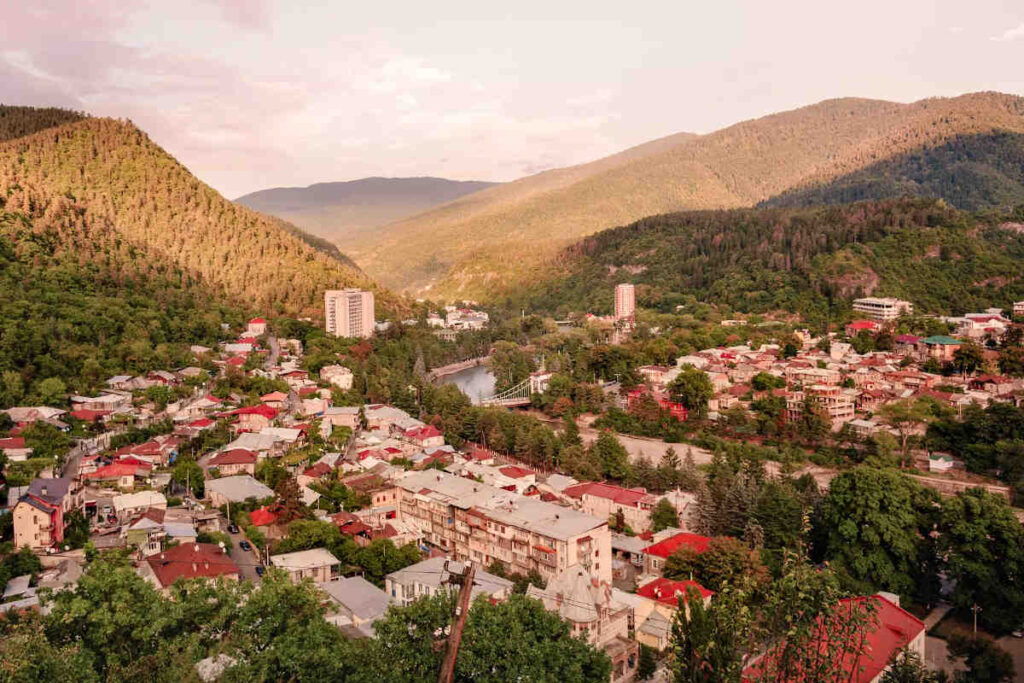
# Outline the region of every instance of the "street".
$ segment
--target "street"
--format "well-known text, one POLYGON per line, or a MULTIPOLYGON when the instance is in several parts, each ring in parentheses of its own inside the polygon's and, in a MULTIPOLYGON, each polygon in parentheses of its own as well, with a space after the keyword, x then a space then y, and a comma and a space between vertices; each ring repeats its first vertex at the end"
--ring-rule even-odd
MULTIPOLYGON (((238 565, 241 579, 244 580, 248 579, 255 584, 259 584, 260 578, 256 571, 256 567, 260 564, 255 553, 259 551, 254 545, 252 551, 245 551, 239 545, 241 541, 246 540, 245 534, 240 530, 238 534, 232 534, 228 533, 232 542, 231 559, 238 565)), ((227 527, 227 522, 223 520, 222 527, 226 531, 227 527)))

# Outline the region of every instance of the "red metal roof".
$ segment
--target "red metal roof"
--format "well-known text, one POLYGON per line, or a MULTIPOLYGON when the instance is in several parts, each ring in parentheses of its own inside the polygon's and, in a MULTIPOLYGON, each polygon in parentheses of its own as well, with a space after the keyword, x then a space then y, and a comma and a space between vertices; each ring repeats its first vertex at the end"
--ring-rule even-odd
POLYGON ((225 552, 216 545, 204 543, 184 543, 151 556, 147 560, 162 587, 169 586, 179 579, 185 579, 238 574, 238 567, 225 552))
POLYGON ((415 439, 424 439, 442 436, 442 433, 435 427, 431 425, 427 425, 423 427, 409 429, 404 432, 405 437, 415 439))
POLYGON ((25 443, 25 439, 22 437, 11 437, 9 438, 0 438, 0 450, 7 449, 22 449, 26 448, 25 443))
POLYGON ((69 415, 76 419, 88 422, 93 422, 109 414, 112 411, 83 409, 79 409, 70 412, 69 415))
POLYGON ((513 478, 523 478, 536 474, 535 472, 529 469, 513 465, 509 465, 499 468, 499 471, 506 476, 513 478))
POLYGON ((648 495, 646 491, 625 488, 611 484, 599 482, 588 482, 565 488, 563 494, 573 498, 582 499, 584 494, 611 500, 621 505, 635 506, 648 495))
POLYGON ((673 607, 677 606, 679 597, 685 600, 691 587, 697 590, 702 598, 708 598, 714 593, 693 580, 675 581, 665 578, 658 578, 637 589, 637 595, 654 600, 673 607))
POLYGON ((250 521, 253 526, 268 526, 274 523, 278 515, 266 508, 259 508, 249 513, 250 521))
POLYGON ((684 532, 682 532, 669 538, 652 545, 644 549, 645 553, 664 558, 668 557, 677 550, 684 546, 688 546, 694 549, 697 553, 701 553, 705 551, 711 539, 705 536, 684 532))
POLYGON ((878 326, 876 322, 864 320, 858 320, 850 323, 847 326, 848 329, 863 330, 869 330, 874 329, 878 326))
POLYGON ((252 319, 248 322, 251 324, 264 324, 268 321, 260 317, 257 317, 252 319))
POLYGON ((223 465, 244 464, 255 464, 257 461, 257 454, 251 451, 244 449, 232 449, 218 454, 211 458, 208 464, 215 467, 223 465))

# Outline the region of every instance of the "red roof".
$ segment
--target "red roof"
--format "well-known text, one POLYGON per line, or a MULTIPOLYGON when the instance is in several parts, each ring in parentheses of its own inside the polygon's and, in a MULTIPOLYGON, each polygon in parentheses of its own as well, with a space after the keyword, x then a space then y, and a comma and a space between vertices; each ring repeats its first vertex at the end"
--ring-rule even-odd
POLYGON ((685 600, 690 588, 696 589, 702 598, 708 598, 714 593, 693 580, 675 581, 665 578, 658 578, 637 589, 637 595, 654 600, 673 607, 678 606, 678 598, 681 597, 685 600))
POLYGON ((208 464, 215 467, 223 465, 244 464, 255 464, 258 458, 256 453, 245 449, 232 449, 218 454, 211 458, 208 464))
MULTIPOLYGON (((868 600, 874 601, 876 609, 873 619, 874 623, 866 627, 863 634, 864 639, 862 655, 848 655, 843 663, 843 668, 851 675, 843 679, 856 683, 869 683, 879 678, 896 654, 907 646, 926 628, 923 622, 887 599, 879 595, 866 597, 846 598, 840 601, 840 605, 849 606, 858 605, 868 600)), ((743 676, 745 682, 755 680, 761 668, 761 659, 758 659, 745 669, 743 676)))
POLYGON ((99 468, 95 471, 84 475, 84 478, 93 479, 109 479, 118 478, 126 476, 134 476, 137 474, 148 474, 148 472, 139 472, 147 469, 139 465, 128 463, 116 462, 99 468))
POLYGON ((513 465, 509 465, 499 468, 499 471, 506 476, 512 478, 523 478, 536 474, 535 472, 529 469, 513 465))
POLYGON ((327 463, 321 462, 310 467, 302 473, 303 475, 308 477, 319 478, 324 476, 331 472, 331 468, 327 463))
POLYGON ((188 427, 201 428, 212 426, 216 422, 212 419, 208 418, 202 418, 192 422, 187 425, 188 427))
POLYGON ((0 450, 7 449, 22 449, 26 448, 25 443, 25 439, 22 437, 12 437, 10 438, 0 438, 0 450))
POLYGON ((260 415, 265 417, 269 420, 272 420, 277 417, 278 411, 272 407, 260 404, 262 405, 239 408, 228 412, 227 415, 260 415))
POLYGON ((685 532, 681 532, 669 538, 654 544, 644 549, 645 553, 664 558, 668 558, 672 554, 681 547, 686 546, 693 548, 698 553, 703 553, 711 539, 705 536, 685 532))
POLYGON ((910 334, 902 334, 904 335, 899 335, 894 338, 894 342, 901 344, 916 344, 923 338, 918 336, 910 334))
POLYGON ((629 489, 610 484, 598 482, 587 482, 564 489, 563 494, 573 498, 581 499, 585 495, 609 499, 621 505, 636 506, 638 502, 648 495, 645 490, 629 489))
POLYGON ((179 579, 188 579, 202 577, 213 577, 238 574, 238 568, 228 555, 215 544, 203 543, 183 543, 151 556, 146 559, 162 587, 167 587, 179 579))
POLYGON ((862 320, 858 320, 852 322, 847 325, 847 329, 862 330, 872 330, 877 327, 877 323, 872 321, 862 320))
POLYGON ((260 317, 257 317, 252 319, 248 322, 251 324, 264 324, 268 321, 260 317))
POLYGON ((226 364, 234 366, 240 366, 244 365, 246 361, 243 357, 239 356, 235 356, 230 358, 226 362, 226 364))
POLYGON ((276 391, 261 396, 261 401, 266 402, 274 401, 275 402, 285 401, 289 397, 284 392, 276 391))
POLYGON ((88 422, 93 422, 109 414, 112 411, 83 409, 79 409, 70 412, 69 415, 76 419, 88 422))
POLYGON ((427 425, 420 428, 414 428, 406 430, 404 434, 407 438, 424 440, 424 439, 442 436, 441 432, 431 425, 427 425))
POLYGON ((254 526, 268 526, 274 523, 277 518, 277 514, 265 507, 254 510, 249 514, 251 524, 254 526))

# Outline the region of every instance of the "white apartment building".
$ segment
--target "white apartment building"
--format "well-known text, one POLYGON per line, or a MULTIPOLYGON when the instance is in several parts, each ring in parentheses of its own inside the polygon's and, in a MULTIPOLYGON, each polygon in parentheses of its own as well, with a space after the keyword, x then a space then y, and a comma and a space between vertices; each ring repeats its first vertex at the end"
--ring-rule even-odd
POLYGON ((372 336, 375 322, 374 297, 372 292, 355 289, 325 291, 325 311, 326 331, 338 337, 368 338, 372 336))
POLYGON ((633 284, 627 283, 616 285, 615 292, 615 299, 614 314, 617 319, 633 318, 635 313, 635 289, 633 284))
POLYGON ((897 319, 902 315, 909 315, 913 313, 914 308, 912 303, 894 298, 867 297, 854 300, 852 308, 854 312, 862 315, 867 318, 879 321, 889 321, 897 319))
POLYGON ((452 559, 473 562, 485 567, 498 558, 513 572, 526 573, 533 569, 549 580, 572 565, 581 565, 601 581, 610 582, 612 574, 611 535, 607 521, 578 511, 435 470, 411 471, 394 482, 399 490, 400 520, 416 522, 423 530, 423 539, 446 552, 452 559))
POLYGON ((1012 315, 1014 318, 1019 317, 1024 317, 1024 301, 1013 302, 1012 311, 1012 315))

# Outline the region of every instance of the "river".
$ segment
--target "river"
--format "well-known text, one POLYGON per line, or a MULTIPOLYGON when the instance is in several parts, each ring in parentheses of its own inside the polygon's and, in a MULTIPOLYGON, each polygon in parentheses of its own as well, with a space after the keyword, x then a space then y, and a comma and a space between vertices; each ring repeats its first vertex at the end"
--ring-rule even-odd
POLYGON ((454 384, 469 397, 474 405, 479 404, 481 398, 493 395, 495 388, 495 379, 488 366, 484 365, 479 365, 440 377, 438 381, 442 384, 454 384))

